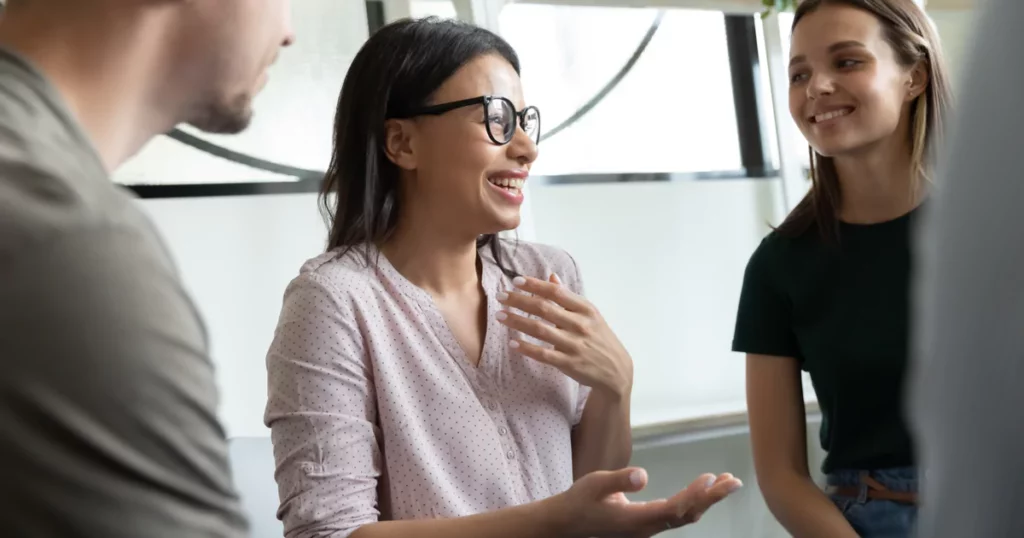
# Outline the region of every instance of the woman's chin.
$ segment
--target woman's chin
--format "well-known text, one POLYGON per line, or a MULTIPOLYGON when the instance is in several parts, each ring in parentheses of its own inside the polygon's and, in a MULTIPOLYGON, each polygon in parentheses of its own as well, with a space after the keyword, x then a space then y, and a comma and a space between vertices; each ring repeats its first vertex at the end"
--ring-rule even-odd
POLYGON ((520 227, 521 221, 521 215, 517 212, 514 216, 507 219, 502 223, 502 231, 512 231, 520 227))
POLYGON ((859 139, 834 137, 828 140, 816 140, 811 145, 813 151, 823 157, 834 158, 839 158, 856 155, 860 153, 865 149, 877 145, 874 141, 867 141, 859 139))
POLYGON ((484 232, 484 235, 501 233, 515 230, 521 225, 521 217, 518 211, 514 214, 504 215, 495 215, 491 226, 488 226, 488 231, 484 232))

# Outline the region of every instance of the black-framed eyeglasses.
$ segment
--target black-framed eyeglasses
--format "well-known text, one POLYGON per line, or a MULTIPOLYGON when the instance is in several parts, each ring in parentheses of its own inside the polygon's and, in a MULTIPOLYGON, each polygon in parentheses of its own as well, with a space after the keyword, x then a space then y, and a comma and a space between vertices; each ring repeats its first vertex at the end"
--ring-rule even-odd
POLYGON ((522 127, 535 143, 540 143, 540 113, 538 108, 530 105, 521 111, 517 111, 513 103, 508 98, 496 96, 481 96, 452 102, 429 106, 389 116, 394 119, 408 119, 416 116, 429 115, 441 115, 456 109, 476 105, 482 105, 488 134, 493 143, 500 145, 508 144, 514 138, 517 127, 522 127))

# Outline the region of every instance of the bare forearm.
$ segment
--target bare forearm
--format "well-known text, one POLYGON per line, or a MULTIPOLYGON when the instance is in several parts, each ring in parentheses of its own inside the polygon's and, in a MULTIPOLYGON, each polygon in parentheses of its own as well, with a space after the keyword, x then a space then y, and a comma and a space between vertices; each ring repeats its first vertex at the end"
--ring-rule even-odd
POLYGON ((410 536, 421 538, 519 538, 525 536, 541 538, 561 538, 572 536, 561 519, 560 510, 555 506, 558 496, 545 500, 486 513, 457 518, 379 522, 361 527, 350 538, 402 538, 410 536))
POLYGON ((768 506, 775 517, 794 538, 858 538, 857 534, 830 499, 807 477, 789 476, 775 478, 766 482, 762 487, 768 506))
POLYGON ((630 420, 630 394, 627 389, 622 395, 594 390, 587 400, 582 419, 574 435, 574 475, 578 478, 588 473, 599 470, 616 470, 628 465, 631 457, 632 449, 632 440, 630 420))

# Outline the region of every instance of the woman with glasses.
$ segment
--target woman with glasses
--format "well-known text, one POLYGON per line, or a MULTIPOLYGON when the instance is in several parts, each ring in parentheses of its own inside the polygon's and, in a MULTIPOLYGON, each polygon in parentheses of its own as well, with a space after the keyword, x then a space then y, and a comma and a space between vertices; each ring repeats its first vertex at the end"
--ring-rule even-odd
POLYGON ((631 452, 629 407, 632 378, 632 360, 593 305, 583 298, 578 268, 571 257, 557 248, 498 239, 498 233, 518 227, 524 187, 540 141, 540 112, 523 100, 517 55, 503 39, 485 30, 452 21, 428 19, 393 23, 376 32, 355 56, 343 85, 337 116, 333 159, 323 187, 322 202, 331 222, 328 252, 307 262, 286 290, 280 322, 268 355, 269 397, 265 419, 272 432, 285 536, 444 537, 650 536, 693 521, 740 484, 729 475, 704 475, 670 500, 630 504, 622 493, 642 490, 647 480, 643 470, 626 468, 631 452))

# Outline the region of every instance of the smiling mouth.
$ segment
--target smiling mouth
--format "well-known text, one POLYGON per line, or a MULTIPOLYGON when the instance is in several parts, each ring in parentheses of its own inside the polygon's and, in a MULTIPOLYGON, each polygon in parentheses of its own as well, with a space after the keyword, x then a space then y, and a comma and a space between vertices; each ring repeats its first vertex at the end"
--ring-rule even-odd
POLYGON ((826 122, 832 120, 849 115, 854 111, 854 107, 846 107, 841 109, 831 111, 815 115, 810 118, 810 123, 815 124, 826 122))
POLYGON ((525 179, 515 178, 504 178, 496 177, 494 178, 488 178, 488 182, 497 187, 504 189, 513 194, 519 194, 526 181, 525 179))

